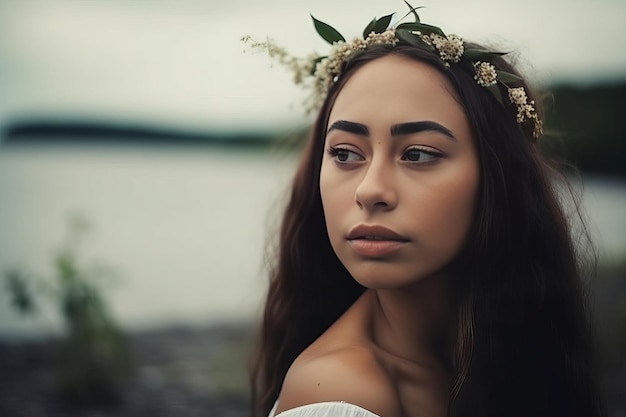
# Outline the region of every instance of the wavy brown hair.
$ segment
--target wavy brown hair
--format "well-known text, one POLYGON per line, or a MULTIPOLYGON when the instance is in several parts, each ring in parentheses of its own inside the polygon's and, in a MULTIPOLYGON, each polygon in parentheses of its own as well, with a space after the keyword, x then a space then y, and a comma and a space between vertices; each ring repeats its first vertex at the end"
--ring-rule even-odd
MULTIPOLYGON (((420 47, 377 45, 345 62, 340 78, 332 86, 313 126, 292 185, 280 232, 278 252, 270 274, 270 283, 251 374, 253 416, 265 417, 277 399, 283 379, 292 361, 343 313, 364 290, 350 275, 333 252, 327 235, 319 189, 319 177, 328 117, 335 99, 350 76, 368 62, 390 54, 398 55, 425 63, 436 69, 450 81, 470 123, 480 164, 480 181, 475 218, 465 246, 451 268, 463 272, 451 275, 454 302, 456 335, 441 354, 450 358, 455 380, 450 389, 449 415, 488 417, 495 416, 598 416, 604 413, 596 381, 592 335, 576 242, 571 235, 572 226, 559 200, 555 171, 540 155, 532 136, 533 126, 521 126, 516 121, 516 108, 506 102, 507 89, 499 85, 505 104, 501 104, 474 80, 472 63, 464 60, 447 68, 434 52, 420 47)), ((499 69, 519 73, 501 57, 492 62, 499 69)), ((530 89, 522 80, 508 86, 530 89)))

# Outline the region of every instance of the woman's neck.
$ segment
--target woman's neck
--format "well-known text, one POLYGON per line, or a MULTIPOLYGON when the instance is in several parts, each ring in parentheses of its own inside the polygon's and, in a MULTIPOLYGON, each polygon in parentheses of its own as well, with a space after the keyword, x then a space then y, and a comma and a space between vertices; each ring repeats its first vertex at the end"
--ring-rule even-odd
POLYGON ((411 288, 376 290, 370 290, 371 322, 372 337, 375 343, 388 354, 422 364, 429 363, 440 366, 447 362, 447 340, 450 333, 451 318, 448 292, 443 278, 439 276, 434 276, 422 280, 411 288))

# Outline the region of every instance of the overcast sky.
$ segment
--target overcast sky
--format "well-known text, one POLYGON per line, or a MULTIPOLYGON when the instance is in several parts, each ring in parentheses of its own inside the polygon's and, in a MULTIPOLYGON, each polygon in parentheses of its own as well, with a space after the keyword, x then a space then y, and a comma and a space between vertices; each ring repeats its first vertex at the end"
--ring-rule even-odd
MULTIPOLYGON (((327 51, 327 46, 314 32, 309 13, 331 24, 349 38, 358 35, 372 17, 406 9, 402 0, 316 1, 278 0, 255 1, 251 0, 0 0, 0 124, 20 118, 36 117, 85 118, 154 124, 167 127, 209 130, 233 128, 273 128, 304 121, 299 104, 305 96, 291 84, 289 74, 262 54, 245 53, 240 38, 248 34, 258 39, 270 36, 297 55, 327 51)), ((418 3, 428 7, 420 13, 423 21, 440 26, 447 32, 519 52, 527 74, 537 83, 568 81, 587 83, 603 80, 626 79, 626 24, 626 0, 422 0, 418 3)))

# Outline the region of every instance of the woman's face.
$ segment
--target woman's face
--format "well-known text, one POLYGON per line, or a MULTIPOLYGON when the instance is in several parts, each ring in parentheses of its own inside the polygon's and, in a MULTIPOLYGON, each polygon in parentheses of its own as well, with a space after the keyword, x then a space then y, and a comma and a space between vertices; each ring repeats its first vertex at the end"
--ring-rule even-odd
POLYGON ((469 125, 463 110, 455 98, 451 85, 438 71, 425 64, 402 57, 390 55, 368 63, 354 73, 338 95, 329 117, 320 176, 320 189, 327 229, 332 247, 340 260, 359 283, 368 288, 387 289, 407 287, 444 269, 460 252, 471 226, 479 180, 479 165, 469 125))

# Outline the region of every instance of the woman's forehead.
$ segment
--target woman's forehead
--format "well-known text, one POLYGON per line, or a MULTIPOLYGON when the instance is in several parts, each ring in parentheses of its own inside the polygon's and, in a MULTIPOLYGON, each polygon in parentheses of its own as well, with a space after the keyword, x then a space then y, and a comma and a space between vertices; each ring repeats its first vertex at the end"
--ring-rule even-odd
POLYGON ((371 127, 379 126, 388 128, 395 124, 423 120, 433 120, 455 131, 470 131, 464 111, 456 98, 450 82, 439 71, 427 64, 405 57, 390 55, 369 62, 354 72, 338 94, 329 116, 328 127, 339 120, 347 120, 364 124, 371 127))

